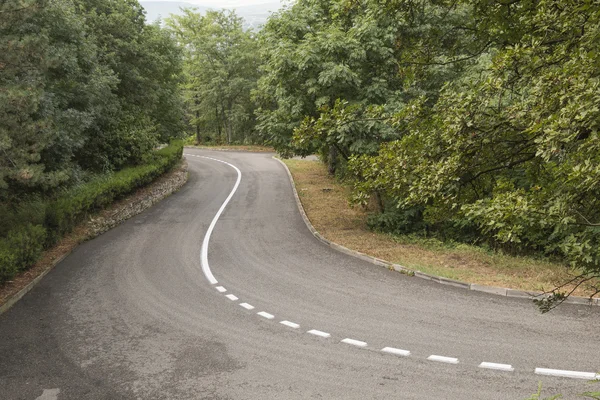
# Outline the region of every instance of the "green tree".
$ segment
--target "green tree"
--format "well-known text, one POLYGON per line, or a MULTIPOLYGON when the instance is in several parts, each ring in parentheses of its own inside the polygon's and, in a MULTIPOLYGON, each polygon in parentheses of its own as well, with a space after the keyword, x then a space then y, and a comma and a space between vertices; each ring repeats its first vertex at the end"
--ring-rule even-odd
POLYGON ((532 2, 519 1, 488 7, 476 2, 470 25, 484 41, 496 37, 488 55, 484 54, 460 78, 448 83, 430 113, 423 108, 424 101, 414 102, 412 112, 401 112, 389 118, 389 124, 408 127, 400 140, 382 145, 377 156, 354 157, 351 164, 356 180, 356 199, 364 202, 373 192, 384 193, 399 210, 421 209, 423 219, 430 228, 459 227, 473 235, 516 251, 536 251, 564 261, 576 274, 566 290, 560 286, 551 290, 552 297, 539 303, 545 312, 566 297, 575 287, 586 282, 596 286, 600 275, 599 185, 600 181, 598 129, 600 107, 597 45, 600 32, 600 5, 590 1, 549 0, 532 2))
POLYGON ((37 190, 48 191, 71 180, 78 168, 74 161, 74 155, 86 142, 85 132, 96 114, 104 112, 105 104, 116 84, 116 78, 109 69, 101 65, 97 57, 95 43, 87 35, 84 17, 78 14, 76 6, 69 0, 37 1, 6 0, 0 7, 0 121, 0 200, 14 198, 28 192, 37 190))
POLYGON ((197 142, 203 142, 202 134, 214 140, 230 143, 236 141, 253 141, 257 139, 252 136, 254 126, 253 105, 249 96, 255 86, 258 75, 257 41, 251 32, 242 30, 243 20, 232 11, 207 11, 204 16, 193 9, 186 9, 182 16, 175 16, 167 20, 167 24, 184 50, 185 61, 184 74, 185 80, 183 86, 187 108, 190 114, 189 119, 196 130, 197 142))

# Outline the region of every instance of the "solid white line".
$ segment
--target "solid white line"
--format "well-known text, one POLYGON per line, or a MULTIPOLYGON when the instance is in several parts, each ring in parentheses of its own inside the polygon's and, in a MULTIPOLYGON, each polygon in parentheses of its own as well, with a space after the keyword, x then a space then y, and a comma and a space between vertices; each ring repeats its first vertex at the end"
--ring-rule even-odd
POLYGON ((199 157, 221 162, 235 169, 238 176, 235 184, 229 195, 223 203, 211 222, 209 227, 206 232, 201 249, 201 264, 203 272, 210 283, 214 285, 218 282, 212 273, 208 261, 208 246, 212 232, 219 218, 227 205, 237 190, 241 180, 241 171, 235 166, 227 162, 209 157, 199 156, 199 157))
POLYGON ((382 352, 386 352, 387 353, 402 356, 406 356, 404 357, 410 356, 411 352, 407 350, 405 350, 389 347, 385 347, 381 349, 382 352))
POLYGON ((552 376, 572 378, 580 379, 595 380, 600 380, 600 375, 592 372, 581 372, 577 371, 561 370, 541 368, 535 368, 535 374, 552 376))
POLYGON ((282 324, 292 328, 296 329, 300 327, 300 325, 290 321, 285 320, 280 322, 280 324, 282 324))
POLYGON ((347 338, 344 339, 340 341, 342 342, 351 345, 361 347, 366 347, 368 343, 361 341, 358 340, 347 338))
POLYGON ((318 336, 326 338, 329 338, 331 335, 329 333, 313 329, 308 331, 307 332, 307 333, 318 336))
POLYGON ((254 309, 254 306, 251 305, 247 303, 240 303, 239 305, 244 308, 248 310, 250 310, 254 309))
POLYGON ((227 294, 229 295, 224 296, 233 301, 239 300, 238 299, 238 297, 232 294, 227 294))
POLYGON ((435 361, 440 362, 452 364, 458 364, 459 362, 457 358, 448 357, 436 355, 430 355, 427 359, 431 361, 435 361))
POLYGON ((273 319, 274 317, 274 315, 268 313, 263 311, 259 312, 257 314, 265 318, 269 319, 273 319))
POLYGON ((226 289, 222 286, 219 286, 215 287, 216 289, 217 290, 221 293, 226 292, 226 289))
POLYGON ((505 371, 512 372, 514 371, 514 367, 513 369, 512 365, 495 363, 487 362, 482 362, 478 367, 482 368, 505 371))

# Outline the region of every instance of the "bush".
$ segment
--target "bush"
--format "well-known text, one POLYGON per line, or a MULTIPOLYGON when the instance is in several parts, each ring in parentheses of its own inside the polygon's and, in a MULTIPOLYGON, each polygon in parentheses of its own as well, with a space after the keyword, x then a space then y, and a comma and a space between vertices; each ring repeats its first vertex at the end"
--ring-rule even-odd
POLYGON ((16 228, 11 231, 4 240, 0 240, 0 282, 11 279, 19 272, 28 268, 35 263, 41 254, 46 235, 46 230, 40 225, 27 224, 27 225, 16 228))
MULTIPOLYGON (((34 264, 43 249, 52 245, 65 234, 69 232, 80 222, 91 213, 97 211, 152 181, 170 169, 181 159, 183 151, 183 141, 174 141, 168 146, 151 154, 145 164, 126 168, 112 174, 101 176, 86 183, 70 189, 54 199, 46 203, 35 200, 35 212, 10 213, 8 205, 1 209, 0 216, 7 215, 6 219, 11 221, 13 228, 0 238, 0 283, 10 279, 18 273, 34 264), (31 223, 39 220, 40 224, 31 223)), ((28 204, 18 206, 18 210, 28 210, 28 204)))

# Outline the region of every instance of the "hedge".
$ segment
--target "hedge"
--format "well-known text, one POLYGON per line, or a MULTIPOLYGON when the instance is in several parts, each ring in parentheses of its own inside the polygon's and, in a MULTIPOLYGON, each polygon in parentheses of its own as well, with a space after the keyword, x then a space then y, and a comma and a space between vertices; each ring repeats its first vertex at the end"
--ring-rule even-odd
POLYGON ((168 146, 151 154, 143 165, 125 168, 117 172, 96 178, 84 184, 72 188, 55 198, 44 202, 39 200, 20 206, 21 210, 35 209, 36 213, 18 212, 11 216, 11 228, 0 239, 0 284, 11 279, 18 273, 32 266, 38 259, 42 251, 56 243, 63 235, 69 232, 79 223, 92 213, 131 193, 138 188, 148 184, 175 166, 182 156, 183 150, 183 141, 174 141, 168 146))

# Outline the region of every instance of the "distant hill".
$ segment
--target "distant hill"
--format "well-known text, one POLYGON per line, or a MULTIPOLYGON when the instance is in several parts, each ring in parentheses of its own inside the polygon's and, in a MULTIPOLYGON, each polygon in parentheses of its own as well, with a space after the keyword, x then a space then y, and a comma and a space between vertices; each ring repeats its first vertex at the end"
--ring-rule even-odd
MULTIPOLYGON (((198 6, 194 4, 186 2, 162 1, 139 1, 146 11, 146 18, 149 23, 156 21, 158 18, 165 19, 171 14, 181 15, 181 8, 196 8, 201 12, 211 9, 218 9, 214 7, 198 6)), ((257 29, 265 23, 270 13, 278 10, 281 6, 280 1, 272 1, 261 4, 235 7, 236 14, 244 19, 245 23, 245 28, 250 28, 257 29)))

